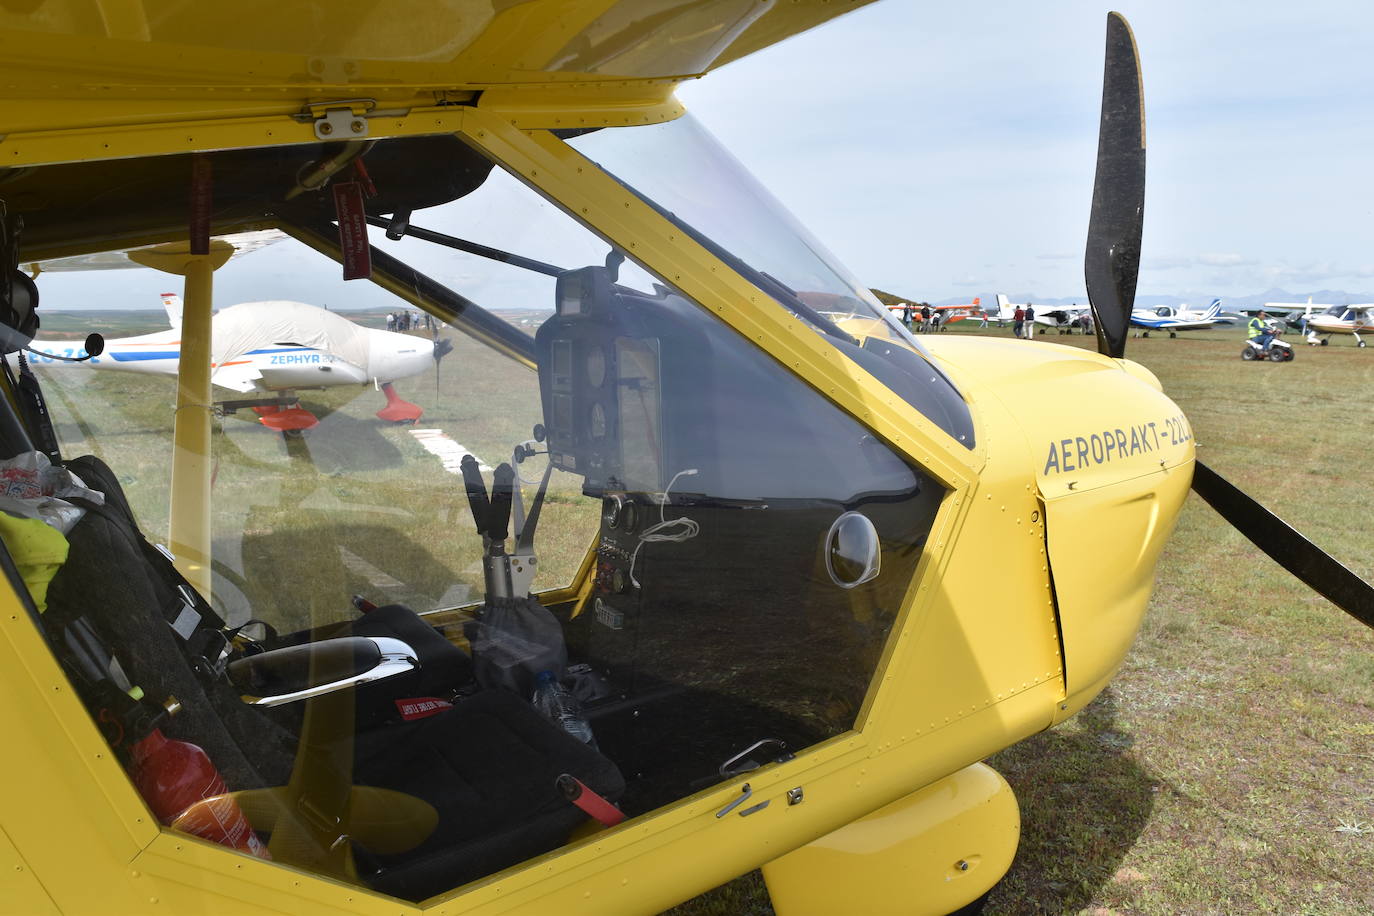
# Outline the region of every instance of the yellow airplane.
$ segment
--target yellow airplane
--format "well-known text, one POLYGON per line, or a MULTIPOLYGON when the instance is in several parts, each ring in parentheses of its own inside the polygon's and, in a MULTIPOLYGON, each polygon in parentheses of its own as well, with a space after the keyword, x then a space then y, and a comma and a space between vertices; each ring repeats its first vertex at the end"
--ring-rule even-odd
POLYGON ((1191 485, 1272 556, 1371 627, 1371 588, 1195 460, 1190 424, 1147 369, 1122 358, 1139 261, 1144 182, 1143 107, 1134 41, 1122 17, 1109 15, 1101 140, 1086 267, 1101 354, 949 334, 914 338, 785 214, 673 98, 674 86, 859 6, 820 0, 562 0, 213 5, 151 0, 52 0, 0 9, 2 332, 7 353, 33 340, 44 286, 17 266, 118 250, 149 270, 185 277, 175 409, 136 375, 5 373, 0 401, 3 725, 0 908, 19 913, 653 913, 760 866, 778 913, 951 912, 977 903, 1007 870, 1017 846, 1020 816, 1009 786, 980 759, 1073 716, 1111 680, 1139 628, 1160 553, 1191 485), (313 463, 283 460, 281 440, 213 415, 210 320, 221 271, 271 294, 286 275, 311 283, 333 304, 361 285, 431 313, 466 336, 457 405, 434 420, 467 456, 446 470, 403 432, 341 407, 305 435, 313 463), (267 228, 285 232, 269 270, 219 237, 267 228), (540 311, 534 333, 497 311, 540 311), (996 577, 985 566, 987 543, 1002 544, 996 577))

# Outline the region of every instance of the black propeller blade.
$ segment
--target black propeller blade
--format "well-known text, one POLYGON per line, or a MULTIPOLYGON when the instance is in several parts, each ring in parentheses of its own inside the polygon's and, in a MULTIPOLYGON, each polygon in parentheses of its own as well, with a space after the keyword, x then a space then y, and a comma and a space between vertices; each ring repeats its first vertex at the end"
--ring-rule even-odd
POLYGON ((1137 50, 1131 29, 1120 13, 1108 13, 1104 78, 1096 174, 1085 258, 1086 289, 1095 320, 1099 351, 1116 359, 1123 356, 1139 268, 1145 181, 1145 145, 1143 95, 1137 50))
MULTIPOLYGON (((1108 14, 1103 97, 1097 166, 1085 261, 1085 275, 1090 303, 1096 321, 1099 352, 1114 358, 1122 358, 1139 269, 1145 171, 1143 96, 1137 50, 1130 27, 1119 13, 1108 14)), ((1288 571, 1359 621, 1374 628, 1374 588, 1273 514, 1199 461, 1195 461, 1192 485, 1195 491, 1232 525, 1288 571)))
POLYGON ((1192 488, 1224 518, 1268 555, 1295 576, 1342 609, 1370 627, 1374 627, 1374 589, 1360 578, 1278 517, 1202 463, 1196 461, 1192 488))
POLYGON ((437 326, 434 331, 434 335, 432 343, 433 349, 433 357, 435 364, 436 396, 439 394, 439 368, 441 359, 453 350, 453 342, 447 338, 439 338, 437 326))

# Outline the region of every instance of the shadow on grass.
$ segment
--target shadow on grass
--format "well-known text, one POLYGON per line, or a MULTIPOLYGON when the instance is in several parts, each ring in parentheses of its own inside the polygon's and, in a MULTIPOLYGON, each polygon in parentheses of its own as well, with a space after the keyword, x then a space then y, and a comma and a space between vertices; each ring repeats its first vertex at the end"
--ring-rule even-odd
POLYGON ((287 452, 294 458, 309 460, 319 474, 332 475, 400 468, 404 463, 404 457, 398 448, 380 433, 388 424, 384 421, 373 419, 362 420, 337 412, 330 413, 320 409, 320 425, 296 437, 288 437, 285 441, 287 452))
MULTIPOLYGON (((1068 724, 1020 742, 987 762, 1002 773, 1017 793, 1022 818, 1022 837, 1013 867, 987 899, 984 916, 1018 916, 1022 914, 1073 914, 1085 909, 1118 874, 1121 861, 1134 845, 1150 817, 1157 788, 1163 785, 1131 759, 1132 737, 1117 730, 1115 700, 1110 687, 1068 724)), ((752 872, 668 911, 669 916, 720 916, 737 913, 758 916, 772 913, 760 872, 752 872)))
POLYGON ((241 466, 278 472, 266 457, 281 449, 294 460, 309 463, 321 476, 401 468, 405 460, 398 447, 381 433, 388 423, 371 417, 360 419, 321 404, 302 402, 302 406, 319 418, 319 425, 306 431, 283 434, 258 424, 255 416, 247 411, 240 413, 244 425, 227 427, 230 434, 217 437, 215 447, 223 459, 241 466), (268 440, 280 440, 278 445, 268 446, 268 440))
POLYGON ((991 894, 985 912, 991 914, 1077 913, 1098 897, 1101 889, 1117 878, 1122 859, 1135 844, 1150 816, 1160 782, 1139 766, 1130 753, 1133 739, 1117 729, 1116 701, 1110 687, 1066 726, 1030 738, 992 757, 988 762, 1002 773, 1016 792, 1022 813, 1022 840, 1010 872, 991 894))

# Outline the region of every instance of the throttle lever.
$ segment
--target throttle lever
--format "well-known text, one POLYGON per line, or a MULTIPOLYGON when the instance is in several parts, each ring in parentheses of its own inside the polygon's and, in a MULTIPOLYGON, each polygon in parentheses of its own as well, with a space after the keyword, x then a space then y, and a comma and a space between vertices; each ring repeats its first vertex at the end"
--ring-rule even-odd
POLYGON ((460 463, 460 468, 464 481, 467 495, 478 535, 487 536, 491 511, 491 506, 477 460, 469 453, 463 457, 460 463))

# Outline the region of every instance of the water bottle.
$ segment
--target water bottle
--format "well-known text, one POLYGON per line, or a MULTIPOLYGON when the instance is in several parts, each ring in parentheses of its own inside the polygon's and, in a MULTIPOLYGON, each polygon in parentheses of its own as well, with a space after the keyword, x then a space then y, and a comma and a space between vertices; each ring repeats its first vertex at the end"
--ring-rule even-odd
POLYGON ((532 702, 536 709, 561 726, 571 735, 594 748, 597 747, 591 727, 583 714, 579 703, 550 670, 543 670, 537 676, 532 702))

